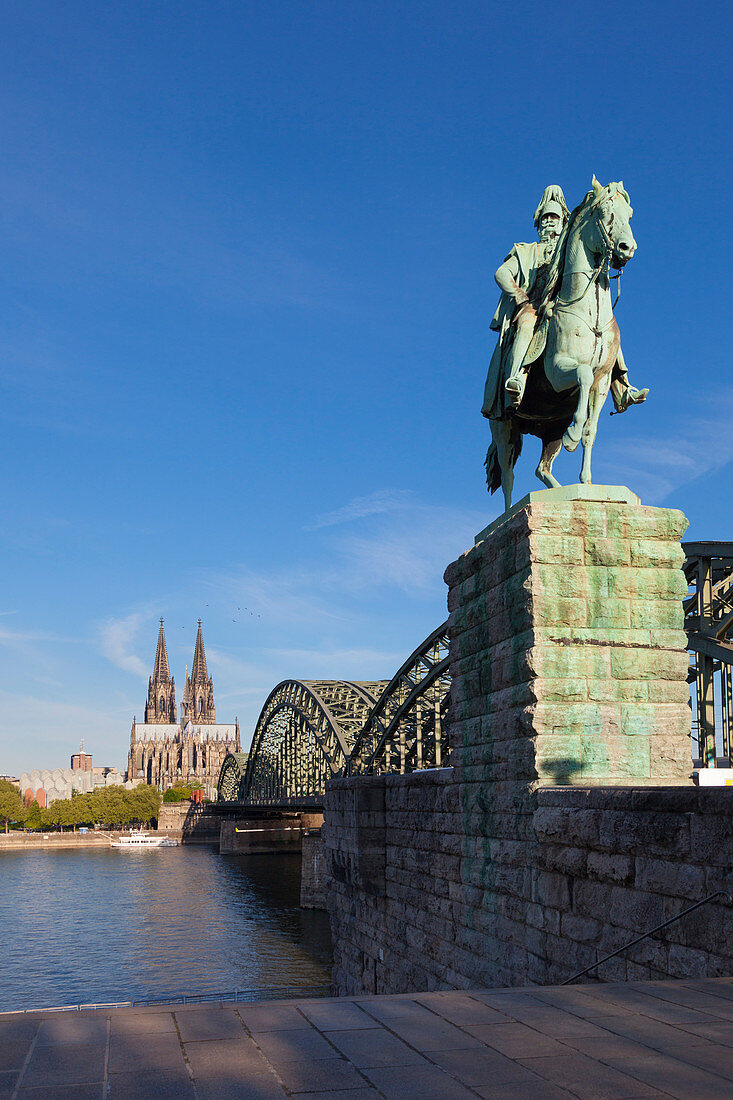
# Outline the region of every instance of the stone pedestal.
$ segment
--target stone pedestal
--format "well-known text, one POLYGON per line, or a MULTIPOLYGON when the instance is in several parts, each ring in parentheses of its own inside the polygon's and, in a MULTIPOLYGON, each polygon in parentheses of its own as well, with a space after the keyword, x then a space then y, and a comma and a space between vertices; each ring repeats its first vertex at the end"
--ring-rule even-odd
POLYGON ((682 601, 687 592, 680 539, 688 523, 678 510, 642 506, 634 495, 622 487, 572 486, 532 493, 478 536, 477 545, 446 570, 451 641, 451 731, 454 765, 462 769, 461 782, 492 785, 490 800, 495 809, 539 785, 662 785, 690 783, 691 764, 686 645, 682 601))

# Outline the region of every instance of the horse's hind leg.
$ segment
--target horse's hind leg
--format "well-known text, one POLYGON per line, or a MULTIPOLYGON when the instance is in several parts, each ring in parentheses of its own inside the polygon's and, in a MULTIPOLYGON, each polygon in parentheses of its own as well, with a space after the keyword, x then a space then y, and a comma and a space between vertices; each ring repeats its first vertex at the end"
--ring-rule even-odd
POLYGON ((549 488, 560 488, 561 484, 552 473, 552 468, 554 461, 562 448, 562 438, 549 441, 544 441, 540 460, 535 472, 537 477, 549 488))

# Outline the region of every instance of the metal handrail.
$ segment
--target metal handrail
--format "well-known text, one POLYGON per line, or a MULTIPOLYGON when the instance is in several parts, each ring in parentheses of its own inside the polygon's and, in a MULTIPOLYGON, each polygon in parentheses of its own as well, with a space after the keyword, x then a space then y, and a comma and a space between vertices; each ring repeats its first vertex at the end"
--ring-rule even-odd
POLYGON ((248 1003, 272 1000, 297 1000, 332 996, 330 984, 322 983, 313 985, 272 987, 211 993, 164 995, 151 998, 111 1002, 86 1003, 38 1008, 14 1009, 0 1012, 0 1019, 6 1015, 11 1015, 56 1012, 73 1012, 103 1009, 145 1007, 163 1005, 216 1003, 222 1001, 230 1001, 248 1003))
POLYGON ((724 897, 728 904, 733 904, 733 897, 725 891, 721 890, 705 898, 691 906, 659 925, 631 941, 622 947, 599 960, 559 984, 564 986, 578 979, 609 960, 621 954, 636 944, 660 931, 681 918, 718 897, 724 897))

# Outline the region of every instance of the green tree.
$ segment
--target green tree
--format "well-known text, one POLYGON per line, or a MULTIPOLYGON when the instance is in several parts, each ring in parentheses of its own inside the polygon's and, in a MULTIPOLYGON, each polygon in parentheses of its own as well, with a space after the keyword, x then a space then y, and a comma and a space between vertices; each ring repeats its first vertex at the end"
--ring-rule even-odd
POLYGON ((0 779, 0 821, 4 821, 7 834, 10 822, 19 823, 23 821, 26 814, 25 805, 18 789, 11 783, 4 779, 0 779))
POLYGON ((42 828, 44 824, 42 812, 38 802, 34 801, 28 809, 26 814, 24 823, 26 827, 34 830, 38 830, 42 828))

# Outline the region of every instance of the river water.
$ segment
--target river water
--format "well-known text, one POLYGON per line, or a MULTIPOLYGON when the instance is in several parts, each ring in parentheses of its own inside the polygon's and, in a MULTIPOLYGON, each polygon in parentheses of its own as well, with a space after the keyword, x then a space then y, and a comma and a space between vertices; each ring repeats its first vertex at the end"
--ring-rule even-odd
POLYGON ((183 847, 131 852, 91 849, 0 853, 0 928, 2 932, 2 963, 0 967, 0 1011, 34 1007, 127 1000, 278 987, 326 984, 330 981, 331 945, 326 913, 299 909, 300 855, 221 856, 210 848, 183 847))

